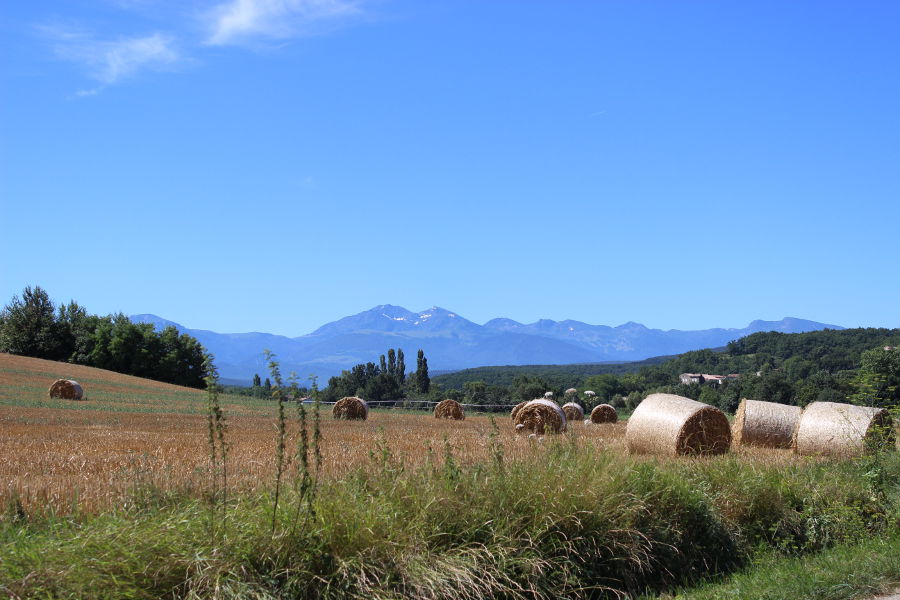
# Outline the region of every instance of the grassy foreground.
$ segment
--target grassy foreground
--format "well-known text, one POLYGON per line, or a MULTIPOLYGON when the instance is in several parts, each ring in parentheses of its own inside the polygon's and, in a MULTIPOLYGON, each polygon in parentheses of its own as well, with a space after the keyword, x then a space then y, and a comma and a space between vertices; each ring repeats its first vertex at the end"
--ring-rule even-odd
MULTIPOLYGON (((777 463, 730 455, 708 459, 657 460, 633 457, 567 441, 547 442, 542 452, 510 462, 497 444, 490 460, 462 466, 449 449, 429 453, 423 465, 408 468, 386 445, 375 442, 373 463, 338 479, 327 479, 301 495, 301 481, 289 478, 274 520, 272 496, 260 492, 229 498, 224 506, 146 488, 136 490, 132 509, 83 518, 18 518, 12 505, 0 525, 0 594, 16 598, 484 598, 622 597, 671 592, 755 566, 828 559, 831 554, 863 542, 888 555, 900 555, 897 537, 900 465, 897 453, 863 461, 777 463)), ((711 586, 688 598, 752 597, 711 586)), ((859 572, 867 554, 850 551, 849 573, 859 572)), ((758 586, 736 578, 728 584, 758 586)))

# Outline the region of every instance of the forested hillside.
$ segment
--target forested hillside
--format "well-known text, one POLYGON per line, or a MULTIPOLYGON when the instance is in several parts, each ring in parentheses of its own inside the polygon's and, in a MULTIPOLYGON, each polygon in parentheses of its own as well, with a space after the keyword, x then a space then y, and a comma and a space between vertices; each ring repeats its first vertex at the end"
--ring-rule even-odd
POLYGON ((539 365, 479 367, 433 376, 432 381, 446 389, 462 390, 466 382, 479 381, 491 386, 511 386, 516 377, 523 375, 537 376, 555 388, 577 387, 584 384, 588 377, 604 374, 618 375, 639 372, 642 368, 662 363, 672 358, 671 356, 660 356, 639 361, 602 363, 589 363, 565 365, 539 365))
POLYGON ((105 316, 91 315, 75 301, 56 307, 42 287, 25 287, 21 297, 15 296, 0 312, 0 352, 83 365, 190 387, 203 387, 206 372, 204 364, 205 350, 195 338, 178 332, 173 326, 157 332, 152 325, 133 323, 123 314, 105 316))
POLYGON ((771 332, 756 333, 730 343, 722 350, 698 350, 668 358, 652 359, 638 363, 517 367, 489 367, 462 371, 437 377, 433 381, 446 389, 445 394, 477 404, 518 401, 537 397, 541 391, 552 391, 561 399, 566 389, 577 388, 577 398, 588 408, 597 403, 607 402, 627 409, 632 408, 650 392, 675 393, 715 405, 727 411, 734 411, 742 397, 803 406, 814 401, 848 401, 889 406, 900 404, 900 351, 892 349, 900 345, 900 329, 864 329, 826 330, 794 334, 771 332), (736 378, 719 382, 683 384, 680 380, 681 373, 720 375, 737 374, 736 378), (586 390, 594 391, 595 396, 583 395, 586 390))

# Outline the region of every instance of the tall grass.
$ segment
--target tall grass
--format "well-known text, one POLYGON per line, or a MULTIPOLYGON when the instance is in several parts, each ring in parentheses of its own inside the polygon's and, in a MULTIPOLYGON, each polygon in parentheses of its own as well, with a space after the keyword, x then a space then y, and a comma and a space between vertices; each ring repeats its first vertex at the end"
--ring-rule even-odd
MULTIPOLYGON (((812 556, 823 549, 881 536, 899 525, 896 501, 873 493, 862 464, 849 462, 807 462, 786 466, 761 461, 754 467, 734 456, 679 461, 638 459, 566 441, 545 442, 541 450, 515 461, 488 460, 467 465, 456 460, 452 448, 413 468, 384 446, 378 468, 361 468, 340 479, 323 479, 318 493, 303 499, 295 486, 283 488, 280 506, 272 512, 272 493, 231 496, 228 541, 201 536, 203 508, 195 501, 175 498, 170 504, 103 515, 79 525, 61 520, 0 525, 2 591, 8 595, 52 597, 333 598, 618 598, 675 589, 740 570, 759 556, 812 556), (311 504, 303 527, 296 527, 296 505, 302 501, 311 504), (278 534, 271 536, 273 514, 278 534)), ((900 461, 895 454, 884 458, 887 478, 900 481, 900 461)))

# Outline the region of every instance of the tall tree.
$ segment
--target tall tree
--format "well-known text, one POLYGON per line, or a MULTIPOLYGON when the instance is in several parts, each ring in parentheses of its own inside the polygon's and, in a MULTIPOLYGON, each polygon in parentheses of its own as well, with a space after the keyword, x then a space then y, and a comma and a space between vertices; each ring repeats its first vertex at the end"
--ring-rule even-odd
POLYGON ((395 349, 391 348, 388 350, 387 373, 393 377, 396 373, 397 366, 395 349))
POLYGON ((430 386, 430 379, 428 373, 427 359, 424 355, 424 351, 419 348, 417 358, 416 385, 417 391, 421 393, 428 393, 430 386))
POLYGON ((399 381, 402 386, 405 381, 406 376, 406 372, 404 356, 402 349, 398 348, 397 353, 397 373, 399 381))

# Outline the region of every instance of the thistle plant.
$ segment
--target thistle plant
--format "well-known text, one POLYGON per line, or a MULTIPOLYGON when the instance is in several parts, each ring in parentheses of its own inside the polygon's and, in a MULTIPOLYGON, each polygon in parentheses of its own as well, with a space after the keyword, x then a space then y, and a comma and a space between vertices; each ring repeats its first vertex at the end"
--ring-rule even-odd
MULTIPOLYGON (((204 358, 204 368, 206 373, 208 428, 208 442, 210 457, 211 486, 210 497, 214 515, 217 505, 221 504, 223 525, 227 516, 227 453, 228 449, 225 439, 227 425, 225 416, 218 399, 219 386, 218 381, 219 375, 214 363, 214 356, 208 353, 204 358)), ((210 532, 215 535, 214 519, 211 518, 210 532)))
POLYGON ((281 482, 284 470, 284 457, 286 437, 286 421, 284 404, 285 398, 284 386, 280 370, 279 364, 275 359, 274 353, 267 349, 265 354, 272 379, 275 383, 272 389, 272 395, 277 399, 278 407, 277 425, 275 486, 271 529, 271 533, 274 537, 280 495, 281 482))

